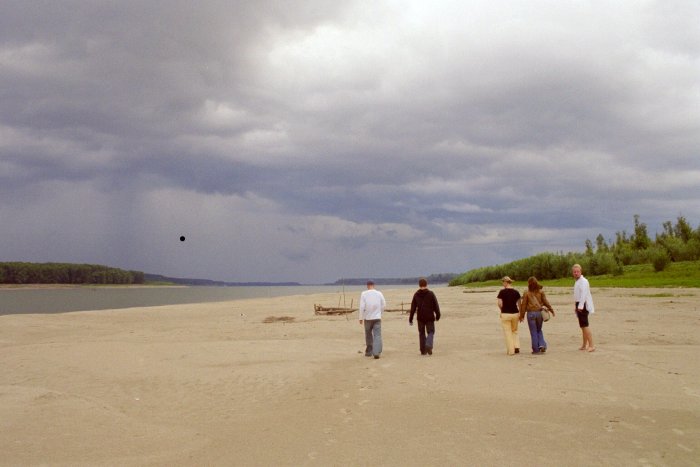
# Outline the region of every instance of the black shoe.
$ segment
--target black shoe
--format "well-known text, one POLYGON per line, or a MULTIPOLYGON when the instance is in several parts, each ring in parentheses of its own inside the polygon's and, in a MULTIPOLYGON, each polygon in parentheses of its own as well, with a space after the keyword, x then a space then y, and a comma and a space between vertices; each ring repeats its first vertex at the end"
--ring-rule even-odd
POLYGON ((544 347, 540 347, 539 349, 540 353, 544 353, 546 352, 546 348, 544 347))
POLYGON ((428 355, 432 355, 432 347, 430 347, 426 349, 428 354, 428 355))
POLYGON ((516 354, 520 353, 520 349, 519 348, 515 348, 515 352, 516 354))
POLYGON ((427 352, 421 352, 422 357, 423 356, 427 355, 427 352))
POLYGON ((374 359, 378 359, 381 357, 378 355, 374 355, 374 359))

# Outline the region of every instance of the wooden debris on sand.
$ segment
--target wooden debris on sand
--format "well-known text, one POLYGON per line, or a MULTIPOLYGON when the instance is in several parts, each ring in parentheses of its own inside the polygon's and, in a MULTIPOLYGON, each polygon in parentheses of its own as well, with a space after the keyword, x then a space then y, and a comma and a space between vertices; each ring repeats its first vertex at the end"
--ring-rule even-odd
POLYGON ((344 296, 339 298, 338 306, 334 307, 325 307, 314 303, 314 311, 316 315, 346 315, 353 312, 358 310, 358 308, 353 308, 353 301, 352 299, 349 307, 345 306, 341 306, 340 302, 341 298, 344 300, 344 296))
POLYGON ((270 324, 268 323, 283 322, 281 323, 293 322, 295 319, 295 317, 287 316, 267 316, 263 321, 263 323, 270 324))
MULTIPOLYGON (((340 306, 334 307, 325 307, 314 303, 314 311, 316 315, 341 315, 348 314, 354 312, 358 310, 357 308, 352 308, 352 302, 350 307, 344 307, 340 306)), ((400 308, 386 308, 383 312, 401 312, 402 314, 410 312, 410 303, 401 302, 400 308)))
POLYGON ((400 308, 387 308, 383 311, 388 312, 401 312, 402 314, 407 313, 410 311, 410 303, 406 303, 402 302, 401 301, 400 308))
POLYGON ((314 304, 314 311, 316 315, 342 315, 346 314, 351 313, 358 310, 357 308, 347 307, 324 307, 318 304, 314 304))

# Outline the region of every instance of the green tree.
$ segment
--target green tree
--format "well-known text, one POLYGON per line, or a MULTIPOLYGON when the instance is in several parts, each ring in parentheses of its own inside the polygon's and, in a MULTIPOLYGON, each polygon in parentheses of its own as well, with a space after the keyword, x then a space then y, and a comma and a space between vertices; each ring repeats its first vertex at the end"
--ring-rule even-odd
POLYGON ((675 235, 674 229, 671 221, 667 221, 662 224, 663 228, 663 232, 660 236, 664 238, 674 237, 675 235))
POLYGON ((605 253, 609 251, 609 248, 602 234, 598 234, 596 238, 596 252, 599 253, 605 253))
POLYGON ((634 250, 643 250, 647 249, 651 245, 651 241, 649 237, 647 232, 647 228, 646 224, 639 221, 639 215, 634 215, 634 234, 632 238, 632 242, 634 250))
POLYGON ((693 235, 693 229, 683 216, 679 216, 677 219, 677 222, 674 229, 675 236, 681 239, 685 243, 689 242, 693 235))

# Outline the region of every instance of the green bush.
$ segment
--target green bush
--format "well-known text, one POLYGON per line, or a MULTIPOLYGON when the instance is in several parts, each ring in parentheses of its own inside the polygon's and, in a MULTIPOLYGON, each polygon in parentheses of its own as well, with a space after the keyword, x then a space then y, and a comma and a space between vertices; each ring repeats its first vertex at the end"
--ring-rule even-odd
POLYGON ((600 233, 597 238, 595 253, 592 241, 586 240, 586 250, 581 253, 542 253, 505 264, 480 268, 468 271, 451 281, 449 285, 462 285, 474 282, 496 281, 506 274, 517 281, 523 281, 532 275, 542 280, 549 280, 569 277, 571 266, 576 263, 580 264, 587 275, 598 275, 621 276, 627 268, 636 265, 647 265, 657 271, 663 271, 670 263, 700 260, 700 225, 695 231, 683 216, 679 217, 676 224, 669 222, 663 223, 663 232, 656 235, 656 239, 652 242, 647 233, 647 227, 636 214, 634 220, 634 234, 629 237, 625 231, 617 232, 615 241, 608 245, 600 233))
POLYGON ((587 270, 589 275, 602 275, 606 274, 617 275, 621 275, 623 271, 622 265, 613 253, 600 252, 602 253, 597 253, 590 258, 588 268, 583 270, 587 270))
POLYGON ((655 271, 658 272, 663 271, 667 267, 671 260, 666 250, 659 248, 654 248, 649 250, 650 255, 650 259, 655 271))

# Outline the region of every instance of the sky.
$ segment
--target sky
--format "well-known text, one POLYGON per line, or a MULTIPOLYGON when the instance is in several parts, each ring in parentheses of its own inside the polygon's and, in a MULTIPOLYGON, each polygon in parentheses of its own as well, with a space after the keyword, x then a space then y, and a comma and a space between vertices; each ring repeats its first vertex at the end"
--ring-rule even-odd
POLYGON ((620 231, 632 232, 636 214, 652 236, 681 215, 695 228, 700 222, 700 2, 671 0, 333 1, 188 1, 2 0, 0 10, 0 261, 91 263, 172 276, 240 282, 251 281, 325 283, 344 278, 415 277, 505 263, 542 252, 581 251, 600 234, 611 242, 620 231))

